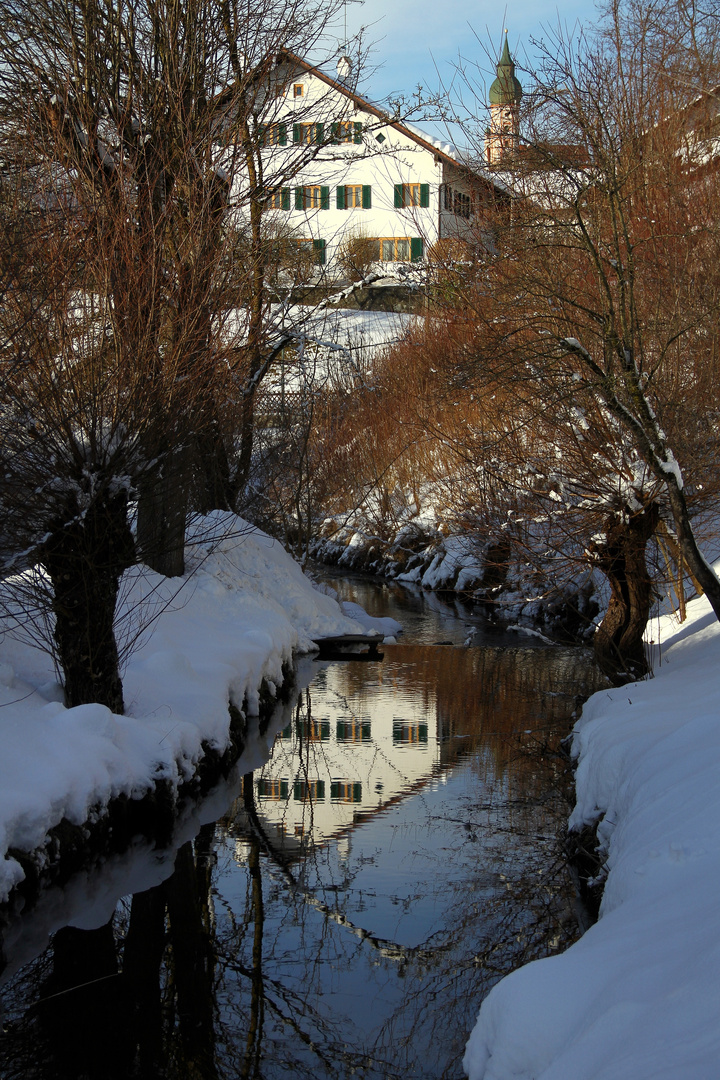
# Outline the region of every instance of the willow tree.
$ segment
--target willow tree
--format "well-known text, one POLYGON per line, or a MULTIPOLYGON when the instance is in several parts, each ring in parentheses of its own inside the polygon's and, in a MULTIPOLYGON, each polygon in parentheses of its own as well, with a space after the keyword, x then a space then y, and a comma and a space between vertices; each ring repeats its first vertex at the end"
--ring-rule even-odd
MULTIPOLYGON (((458 379, 488 386, 495 380, 516 403, 531 440, 541 438, 548 450, 543 473, 561 472, 570 479, 575 454, 562 424, 572 409, 587 421, 600 417, 600 441, 575 478, 607 513, 592 545, 597 565, 610 571, 611 605, 598 645, 616 653, 615 665, 637 671, 642 655, 642 634, 652 598, 644 551, 660 520, 669 528, 674 551, 720 616, 720 581, 700 550, 697 534, 698 491, 713 489, 718 469, 718 315, 720 311, 720 237, 715 210, 720 192, 713 143, 720 61, 717 19, 692 5, 680 7, 656 0, 637 5, 618 0, 608 6, 598 28, 567 41, 561 34, 548 48, 542 66, 525 88, 519 138, 497 167, 513 192, 512 212, 495 221, 495 254, 488 261, 481 289, 465 299, 475 318, 474 349, 458 357, 458 379), (605 498, 609 480, 616 493, 611 501, 605 498), (629 482, 620 482, 634 456, 629 482)), ((550 487, 528 476, 524 495, 547 495, 550 487)), ((500 461, 508 439, 503 435, 497 444, 500 461)), ((521 460, 522 438, 512 453, 521 460)), ((512 404, 507 423, 513 429, 512 404)))
POLYGON ((277 91, 276 60, 280 46, 313 49, 335 7, 301 0, 242 3, 237 0, 120 0, 12 0, 0 13, 0 110, 3 163, 1 271, 3 283, 0 401, 5 570, 42 566, 51 581, 51 622, 68 705, 97 700, 122 712, 122 690, 114 623, 119 577, 138 558, 164 574, 182 575, 186 520, 193 507, 228 506, 236 401, 253 393, 278 343, 272 332, 254 334, 250 365, 245 322, 233 314, 263 259, 257 241, 240 272, 231 257, 237 209, 263 203, 262 180, 248 175, 249 155, 258 154, 260 117, 277 91), (137 504, 137 531, 131 529, 133 505, 137 504))

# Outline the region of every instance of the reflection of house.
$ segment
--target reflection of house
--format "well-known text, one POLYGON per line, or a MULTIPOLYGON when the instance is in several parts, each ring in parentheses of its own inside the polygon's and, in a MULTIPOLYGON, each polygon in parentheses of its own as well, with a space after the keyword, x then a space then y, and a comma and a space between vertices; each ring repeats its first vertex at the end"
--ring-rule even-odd
POLYGON ((342 671, 328 668, 326 689, 312 688, 312 710, 323 718, 300 718, 284 729, 276 739, 272 757, 255 778, 255 800, 258 814, 269 834, 282 839, 286 854, 296 850, 298 839, 312 835, 315 844, 340 835, 357 821, 422 788, 439 774, 441 759, 434 700, 416 699, 397 686, 373 706, 373 717, 348 715, 341 687, 342 671), (333 706, 340 702, 341 715, 333 714, 333 706))
POLYGON ((287 51, 278 56, 275 74, 275 92, 264 124, 259 128, 266 199, 265 221, 280 234, 290 235, 296 244, 305 245, 321 264, 333 264, 341 246, 351 238, 368 240, 371 259, 383 266, 423 262, 437 240, 466 239, 474 242, 481 236, 484 213, 498 200, 507 201, 506 191, 489 176, 469 167, 453 148, 394 118, 359 95, 351 84, 350 58, 341 57, 334 78, 287 51))
POLYGON ((396 718, 393 722, 393 745, 409 745, 416 744, 426 746, 428 742, 428 727, 427 723, 409 721, 396 718))
POLYGON ((366 742, 371 740, 371 723, 369 719, 358 719, 352 718, 342 718, 337 720, 336 730, 337 740, 340 743, 357 742, 366 742))

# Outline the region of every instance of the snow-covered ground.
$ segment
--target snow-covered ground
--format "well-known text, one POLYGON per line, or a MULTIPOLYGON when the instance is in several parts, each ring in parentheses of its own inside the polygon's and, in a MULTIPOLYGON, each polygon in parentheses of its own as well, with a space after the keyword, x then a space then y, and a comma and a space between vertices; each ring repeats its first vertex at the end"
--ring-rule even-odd
POLYGON ((294 354, 289 362, 277 362, 264 379, 262 388, 264 392, 278 391, 282 385, 286 393, 320 391, 329 383, 337 384, 346 381, 350 387, 358 373, 366 374, 378 352, 398 342, 418 316, 382 311, 358 311, 334 308, 316 309, 291 307, 278 313, 277 333, 290 333, 294 340, 294 354))
POLYGON ((161 776, 176 784, 192 775, 205 741, 221 750, 227 745, 229 726, 228 701, 254 712, 261 680, 277 685, 282 681, 282 665, 297 653, 312 651, 314 638, 340 633, 375 632, 393 636, 400 628, 394 620, 372 620, 358 607, 345 616, 333 597, 317 590, 277 542, 231 515, 214 514, 202 521, 198 541, 188 548, 188 571, 183 586, 143 569, 126 578, 123 603, 132 629, 140 612, 156 617, 128 661, 124 676, 125 715, 119 717, 100 704, 65 709, 50 655, 4 634, 0 643, 0 901, 5 900, 13 886, 23 879, 23 870, 7 849, 31 852, 42 846, 48 830, 64 819, 81 826, 109 800, 120 795, 143 796, 161 776))
POLYGON ((598 834, 606 852, 607 876, 599 921, 566 953, 529 964, 500 981, 485 1000, 467 1046, 464 1065, 471 1080, 712 1080, 720 1074, 720 861, 720 628, 705 598, 694 601, 682 627, 669 615, 651 628, 654 639, 662 641, 662 661, 651 680, 594 695, 585 706, 575 730, 574 751, 578 758, 577 801, 570 825, 579 827, 602 818, 598 834))
MULTIPOLYGON (((704 598, 693 602, 682 627, 668 615, 651 629, 663 652, 653 679, 595 695, 586 705, 575 732, 578 800, 571 824, 577 827, 603 818, 598 832, 606 851, 607 876, 600 920, 565 954, 533 963, 502 980, 483 1003, 464 1061, 471 1080, 713 1080, 720 1061, 720 909, 715 891, 720 882, 720 628, 704 598)), ((311 647, 313 637, 359 629, 331 597, 316 589, 274 540, 231 519, 215 516, 215 533, 231 527, 226 539, 213 545, 199 540, 189 551, 190 576, 179 594, 172 582, 146 573, 129 582, 127 604, 143 596, 158 614, 151 631, 129 659, 124 680, 127 715, 118 717, 97 704, 65 710, 50 659, 44 653, 4 636, 0 649, 0 894, 4 898, 23 873, 7 848, 34 849, 63 817, 79 824, 114 795, 142 795, 160 775, 179 782, 193 771, 205 739, 222 748, 228 733, 228 700, 253 706, 261 680, 280 682, 283 662, 311 647)), ((376 630, 390 635, 398 625, 382 622, 376 630)), ((352 610, 367 630, 368 618, 352 610)))

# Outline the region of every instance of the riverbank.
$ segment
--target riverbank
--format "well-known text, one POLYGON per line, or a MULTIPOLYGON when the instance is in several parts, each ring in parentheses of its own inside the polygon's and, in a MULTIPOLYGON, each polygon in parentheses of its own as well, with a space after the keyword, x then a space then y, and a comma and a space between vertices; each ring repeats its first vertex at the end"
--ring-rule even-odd
POLYGON ((684 625, 668 615, 651 626, 655 644, 655 678, 597 694, 588 700, 573 734, 573 752, 577 759, 577 802, 570 824, 575 830, 596 823, 604 860, 604 891, 598 922, 564 954, 532 963, 501 980, 484 1001, 467 1047, 464 1064, 470 1080, 691 1080, 707 1080, 716 1075, 720 1051, 720 913, 717 902, 720 872, 720 627, 704 597, 690 603, 684 625))
POLYGON ((489 621, 502 629, 527 629, 564 644, 586 644, 590 642, 607 601, 605 584, 590 569, 580 571, 556 587, 548 578, 539 583, 536 572, 503 541, 474 533, 456 534, 430 514, 412 517, 397 526, 384 525, 384 536, 377 535, 360 512, 352 524, 327 519, 309 545, 312 558, 323 564, 376 575, 406 585, 413 585, 429 591, 456 596, 466 602, 482 605, 489 621))
MULTIPOLYGON (((5 632, 0 649, 0 903, 5 901, 30 872, 42 875, 59 858, 63 835, 75 848, 84 834, 113 827, 114 815, 134 821, 143 803, 167 817, 181 794, 198 783, 210 760, 230 763, 229 747, 240 738, 240 719, 260 712, 262 694, 267 705, 280 694, 296 655, 314 651, 313 638, 369 630, 373 623, 357 609, 345 615, 335 599, 318 591, 277 542, 232 515, 213 514, 198 524, 187 550, 187 573, 184 579, 167 579, 137 567, 124 578, 118 622, 121 644, 131 647, 124 673, 125 716, 118 716, 98 704, 66 709, 50 654, 5 632)), ((378 632, 394 630, 378 622, 378 632)))

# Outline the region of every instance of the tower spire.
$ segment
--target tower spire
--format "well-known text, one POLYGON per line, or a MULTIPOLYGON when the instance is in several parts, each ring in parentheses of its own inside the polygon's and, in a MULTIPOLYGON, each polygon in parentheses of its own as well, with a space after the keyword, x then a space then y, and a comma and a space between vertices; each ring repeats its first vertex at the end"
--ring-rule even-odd
POLYGON ((506 28, 502 52, 496 67, 496 77, 489 89, 490 125, 486 135, 485 146, 488 165, 497 166, 511 157, 516 151, 519 133, 519 107, 522 96, 522 87, 515 75, 515 64, 510 53, 506 28))

